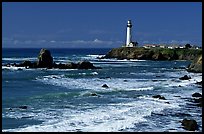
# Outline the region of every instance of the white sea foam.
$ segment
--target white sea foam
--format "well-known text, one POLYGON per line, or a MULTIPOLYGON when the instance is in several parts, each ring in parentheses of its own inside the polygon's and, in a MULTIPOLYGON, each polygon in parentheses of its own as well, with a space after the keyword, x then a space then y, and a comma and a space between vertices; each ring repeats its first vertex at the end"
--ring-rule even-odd
POLYGON ((51 132, 58 132, 73 131, 96 132, 96 131, 109 132, 119 131, 123 129, 134 128, 135 124, 136 123, 148 121, 143 117, 150 116, 152 112, 159 112, 166 108, 175 108, 175 105, 167 104, 158 101, 150 100, 146 100, 142 99, 138 101, 131 101, 126 103, 122 103, 101 105, 99 107, 95 108, 88 109, 84 111, 79 111, 76 109, 69 109, 57 110, 53 113, 49 113, 47 109, 40 112, 37 116, 33 115, 36 119, 43 120, 44 122, 42 124, 38 125, 25 126, 24 128, 8 129, 2 131, 16 131, 25 132, 29 131, 36 132, 40 131, 51 132))
POLYGON ((32 61, 37 60, 36 56, 35 58, 33 57, 29 57, 27 58, 2 58, 3 61, 23 61, 28 60, 32 61))
POLYGON ((27 68, 23 67, 18 67, 12 66, 8 67, 6 66, 2 66, 2 69, 11 70, 25 70, 27 68))
MULTIPOLYGON (((117 91, 121 90, 128 91, 133 90, 137 91, 146 90, 153 90, 154 83, 152 82, 147 83, 149 84, 144 85, 144 82, 136 81, 134 80, 136 79, 124 79, 126 80, 119 78, 104 79, 96 78, 82 78, 78 79, 70 78, 66 78, 62 76, 60 76, 60 79, 52 79, 53 75, 48 75, 50 76, 45 76, 42 78, 38 78, 38 80, 44 83, 53 85, 67 87, 75 89, 76 88, 86 89, 99 91, 104 92, 117 91), (108 88, 103 88, 102 86, 103 84, 106 84, 110 87, 108 88)), ((95 72, 90 73, 93 75, 97 75, 99 73, 95 72)), ((81 75, 83 74, 79 73, 79 75, 81 75)), ((87 75, 85 73, 82 75, 87 75)))

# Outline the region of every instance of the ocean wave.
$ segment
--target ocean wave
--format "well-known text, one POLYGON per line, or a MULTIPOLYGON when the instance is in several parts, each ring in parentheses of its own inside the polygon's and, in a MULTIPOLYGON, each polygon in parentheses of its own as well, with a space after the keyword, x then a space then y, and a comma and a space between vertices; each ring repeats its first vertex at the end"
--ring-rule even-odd
POLYGON ((2 66, 2 70, 15 70, 13 71, 18 70, 25 70, 27 68, 23 67, 18 67, 12 66, 8 67, 6 66, 2 66))
POLYGON ((52 111, 48 109, 44 109, 40 112, 33 115, 28 116, 33 116, 37 119, 45 121, 41 124, 37 125, 32 125, 14 129, 4 129, 3 132, 10 131, 8 132, 16 131, 23 132, 21 131, 28 132, 30 131, 35 132, 41 131, 48 132, 61 132, 72 131, 95 132, 99 132, 97 131, 106 132, 122 131, 126 129, 133 128, 136 123, 146 122, 148 120, 144 117, 150 116, 152 112, 157 113, 167 108, 175 108, 175 105, 167 104, 155 101, 142 99, 139 101, 135 101, 124 103, 101 105, 94 108, 89 108, 95 105, 85 105, 85 107, 90 107, 82 112, 77 109, 64 109, 56 110, 52 111))
POLYGON ((36 57, 32 57, 24 58, 25 57, 21 58, 17 58, 16 57, 12 58, 2 58, 3 61, 27 61, 25 60, 34 61, 38 59, 36 57))
POLYGON ((60 79, 53 79, 53 75, 45 76, 42 78, 37 78, 38 80, 44 83, 53 85, 57 86, 68 87, 73 89, 78 88, 84 89, 87 90, 87 89, 91 90, 104 92, 117 91, 131 91, 135 90, 136 91, 149 90, 153 90, 154 83, 152 82, 150 82, 147 84, 145 86, 143 81, 137 81, 136 83, 135 79, 129 79, 113 78, 109 79, 91 78, 77 78, 76 75, 96 75, 99 73, 95 72, 92 72, 87 74, 85 73, 71 74, 67 74, 63 76, 59 76, 60 79), (106 84, 110 87, 108 88, 103 88, 102 86, 103 84, 106 84), (73 77, 75 78, 72 78, 73 77))

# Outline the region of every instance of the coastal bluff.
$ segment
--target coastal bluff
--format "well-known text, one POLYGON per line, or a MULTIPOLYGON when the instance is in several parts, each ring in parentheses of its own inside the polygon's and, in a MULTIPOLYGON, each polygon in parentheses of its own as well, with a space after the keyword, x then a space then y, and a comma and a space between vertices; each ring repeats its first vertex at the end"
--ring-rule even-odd
POLYGON ((200 55, 202 55, 202 49, 191 49, 187 48, 179 49, 159 48, 152 48, 134 47, 130 48, 126 47, 121 47, 119 48, 114 48, 111 50, 103 57, 101 58, 114 58, 122 60, 123 59, 130 59, 147 60, 159 60, 157 61, 164 60, 189 60, 191 61, 195 59, 200 55))
POLYGON ((197 73, 201 73, 202 71, 202 49, 181 48, 174 49, 164 48, 152 48, 134 47, 130 48, 126 47, 121 47, 119 48, 114 48, 107 53, 104 57, 100 57, 103 59, 104 58, 115 58, 120 60, 125 59, 129 59, 148 60, 162 61, 169 60, 167 61, 176 60, 187 60, 191 61, 191 64, 188 65, 187 70, 187 71, 197 73))

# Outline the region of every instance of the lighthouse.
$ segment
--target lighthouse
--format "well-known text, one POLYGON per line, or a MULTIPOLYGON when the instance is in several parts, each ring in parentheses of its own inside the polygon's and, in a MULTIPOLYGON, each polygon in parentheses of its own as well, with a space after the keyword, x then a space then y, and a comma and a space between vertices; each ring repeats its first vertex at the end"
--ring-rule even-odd
POLYGON ((127 32, 126 43, 126 47, 135 47, 137 43, 136 42, 132 42, 132 35, 131 31, 132 25, 131 20, 128 20, 127 27, 127 32))

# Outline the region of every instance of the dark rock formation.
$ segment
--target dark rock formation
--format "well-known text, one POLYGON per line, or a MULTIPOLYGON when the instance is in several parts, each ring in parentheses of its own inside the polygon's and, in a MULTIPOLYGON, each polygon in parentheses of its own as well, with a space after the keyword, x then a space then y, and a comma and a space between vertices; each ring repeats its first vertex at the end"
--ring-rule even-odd
POLYGON ((187 71, 197 73, 202 73, 202 55, 198 56, 196 59, 195 57, 195 61, 194 59, 193 62, 188 66, 187 71))
POLYGON ((199 93, 196 93, 192 94, 192 97, 201 97, 203 96, 199 93))
MULTIPOLYGON (((41 49, 41 50, 38 57, 38 61, 36 62, 31 63, 30 61, 25 61, 19 64, 14 63, 16 64, 12 65, 17 67, 34 68, 45 68, 49 69, 53 68, 66 69, 101 69, 101 67, 96 67, 91 63, 88 61, 82 61, 78 63, 74 63, 72 62, 65 64, 60 64, 62 63, 57 64, 54 62, 53 64, 53 57, 51 55, 50 51, 46 49, 41 49)), ((7 64, 5 65, 9 67, 11 66, 10 62, 9 64, 7 64)))
POLYGON ((27 109, 27 106, 20 106, 17 108, 23 109, 27 109))
POLYGON ((91 96, 99 96, 95 93, 91 93, 91 96))
POLYGON ((103 85, 101 86, 105 88, 110 88, 105 84, 103 85))
POLYGON ((93 66, 93 64, 87 61, 81 61, 83 62, 79 62, 77 68, 80 69, 97 69, 97 68, 93 66))
POLYGON ((159 95, 155 95, 151 97, 156 98, 158 98, 164 100, 166 100, 164 96, 159 95))
POLYGON ((188 80, 192 78, 190 76, 184 75, 185 76, 178 78, 181 80, 188 80))
POLYGON ((50 51, 46 49, 41 49, 39 54, 37 64, 38 68, 52 68, 53 64, 53 57, 51 55, 50 51))
POLYGON ((198 129, 198 125, 196 121, 192 119, 186 119, 186 118, 182 120, 182 125, 185 127, 183 128, 190 131, 194 131, 198 129))

